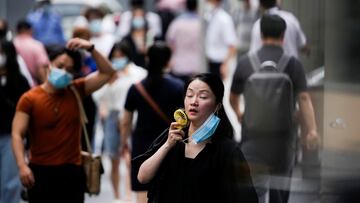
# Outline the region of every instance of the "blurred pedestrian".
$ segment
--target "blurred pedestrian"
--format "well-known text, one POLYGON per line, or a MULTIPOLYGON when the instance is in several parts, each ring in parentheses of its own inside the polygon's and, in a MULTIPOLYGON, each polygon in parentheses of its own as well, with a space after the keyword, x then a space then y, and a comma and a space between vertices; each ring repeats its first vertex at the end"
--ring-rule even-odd
POLYGON ((120 193, 119 189, 120 179, 119 168, 121 157, 123 157, 126 162, 128 170, 125 176, 125 179, 120 181, 125 183, 125 199, 129 200, 131 199, 130 176, 129 169, 130 171, 130 156, 128 151, 123 154, 120 154, 120 119, 124 112, 124 104, 128 90, 132 84, 140 81, 145 78, 147 73, 145 69, 137 66, 132 62, 130 54, 130 46, 125 42, 119 42, 115 44, 110 52, 109 59, 112 63, 113 67, 116 71, 110 81, 97 91, 93 93, 93 97, 97 104, 100 120, 104 133, 104 154, 110 157, 111 163, 111 183, 113 188, 115 201, 120 202, 120 193))
POLYGON ((162 40, 165 40, 165 37, 167 33, 169 26, 174 19, 182 12, 185 10, 185 4, 186 0, 157 0, 156 3, 156 12, 159 16, 161 20, 161 29, 162 34, 160 38, 158 39, 162 40))
MULTIPOLYGON (((141 82, 131 86, 127 95, 124 114, 122 119, 121 132, 121 147, 123 150, 127 149, 131 149, 131 157, 133 158, 145 152, 150 145, 161 132, 167 128, 169 120, 172 116, 174 111, 178 108, 182 106, 183 90, 183 83, 182 81, 164 73, 165 68, 167 67, 171 56, 171 49, 162 42, 157 42, 149 48, 148 54, 148 65, 147 63, 148 76, 143 80, 141 82), (133 131, 132 121, 136 112, 137 114, 137 119, 135 127, 133 131), (131 140, 131 146, 128 146, 128 141, 129 136, 131 140), (159 108, 157 108, 150 104, 152 99, 152 103, 159 108)), ((137 171, 132 165, 131 170, 131 178, 132 190, 136 192, 138 203, 143 203, 147 201, 146 192, 148 189, 148 185, 140 184, 137 179, 137 171)))
POLYGON ((18 103, 17 108, 13 122, 12 135, 12 141, 13 149, 18 165, 20 178, 23 185, 28 188, 29 202, 84 202, 85 180, 83 168, 81 165, 81 125, 79 108, 77 100, 74 94, 70 88, 72 87, 77 90, 80 96, 84 97, 98 89, 109 80, 114 72, 109 61, 100 54, 89 41, 77 38, 69 40, 67 44, 67 49, 53 60, 47 71, 47 80, 42 84, 23 94, 18 103), (98 65, 98 71, 84 78, 73 80, 74 74, 81 69, 81 59, 77 49, 85 49, 91 52, 98 65), (23 140, 27 131, 29 134, 30 148, 29 157, 25 157, 23 140))
MULTIPOLYGON (((286 29, 284 37, 283 48, 285 52, 294 57, 299 58, 299 51, 300 51, 306 54, 310 54, 310 49, 307 44, 306 37, 297 18, 291 13, 287 11, 280 9, 277 4, 277 0, 260 0, 260 5, 263 14, 274 14, 278 15, 284 19, 286 23, 286 29)), ((262 41, 260 27, 260 18, 255 23, 252 29, 251 38, 250 51, 256 51, 262 47, 262 41)))
MULTIPOLYGON (((17 54, 17 59, 19 66, 21 74, 25 77, 31 87, 33 87, 35 84, 30 73, 23 59, 20 55, 17 54)), ((12 36, 10 31, 8 29, 8 25, 6 20, 2 19, 0 19, 0 40, 4 40, 8 41, 12 40, 11 37, 12 36)))
POLYGON ((33 37, 41 42, 46 46, 56 45, 65 45, 65 40, 61 23, 61 17, 53 8, 51 0, 36 0, 36 4, 33 10, 26 16, 26 20, 32 25, 33 31, 33 37))
POLYGON ((186 11, 175 19, 170 25, 168 31, 166 35, 166 40, 172 50, 172 55, 170 69, 172 75, 181 79, 186 82, 191 77, 197 74, 205 71, 203 67, 202 60, 202 40, 201 19, 197 13, 197 0, 186 0, 186 11))
POLYGON ((11 148, 11 135, 12 125, 11 123, 15 113, 16 105, 21 95, 29 89, 30 87, 26 79, 20 72, 19 65, 17 61, 17 54, 14 46, 12 42, 4 40, 1 40, 0 53, 0 124, 0 202, 7 203, 20 203, 20 193, 22 188, 14 155, 11 148))
POLYGON ((233 16, 237 35, 239 41, 238 42, 238 56, 240 56, 244 54, 249 51, 251 39, 251 34, 252 28, 254 24, 259 17, 260 13, 258 8, 255 3, 254 0, 245 0, 241 1, 238 1, 239 6, 232 10, 231 15, 233 16))
POLYGON ((36 85, 43 83, 45 80, 46 74, 45 72, 49 62, 48 56, 44 46, 40 41, 35 40, 32 36, 33 31, 30 23, 24 20, 20 20, 17 24, 17 33, 14 39, 14 44, 16 48, 18 53, 24 60, 28 69, 29 70, 34 81, 36 85))
POLYGON ((145 67, 145 58, 148 47, 152 45, 154 41, 154 36, 152 33, 149 29, 149 22, 145 16, 146 13, 142 7, 141 8, 135 7, 132 11, 132 16, 131 20, 130 31, 121 41, 124 41, 130 45, 131 53, 130 53, 134 63, 138 66, 143 67, 145 67))
POLYGON ((100 53, 104 56, 108 56, 116 40, 115 41, 115 36, 110 32, 106 32, 106 30, 104 26, 104 20, 105 14, 101 9, 96 7, 94 8, 91 7, 86 10, 84 15, 87 21, 88 29, 90 30, 91 36, 90 40, 98 49, 100 53))
POLYGON ((151 187, 149 191, 149 202, 220 202, 229 203, 242 202, 253 203, 257 202, 257 196, 253 187, 247 163, 237 143, 233 138, 233 130, 222 104, 224 92, 224 86, 219 76, 209 73, 205 73, 196 76, 191 79, 186 87, 186 93, 184 101, 185 111, 188 117, 190 123, 188 128, 183 129, 179 128, 179 123, 173 121, 168 130, 162 134, 162 138, 163 142, 157 143, 158 149, 149 151, 134 160, 135 165, 141 164, 137 178, 142 183, 150 183, 151 187))
POLYGON ((8 24, 6 20, 0 18, 0 40, 9 40, 9 35, 10 35, 8 27, 8 24))
POLYGON ((220 76, 225 79, 228 73, 229 69, 230 61, 236 56, 237 50, 237 39, 235 30, 234 23, 231 17, 221 6, 222 0, 207 0, 206 3, 205 12, 204 16, 206 21, 205 40, 205 53, 208 63, 209 71, 220 76))
MULTIPOLYGON (((242 133, 241 148, 250 165, 255 187, 256 187, 260 202, 266 202, 268 194, 270 203, 288 202, 292 171, 295 162, 296 144, 296 127, 293 113, 295 108, 295 100, 299 104, 301 116, 304 120, 306 132, 303 138, 307 147, 311 149, 316 146, 318 139, 313 107, 311 101, 307 88, 305 72, 299 60, 294 57, 290 57, 282 47, 286 25, 285 21, 277 15, 266 15, 262 17, 260 22, 263 44, 262 48, 255 53, 258 59, 252 59, 248 54, 241 57, 233 77, 230 98, 230 103, 235 112, 242 127, 242 133), (272 90, 273 86, 269 83, 265 83, 265 78, 274 78, 276 72, 271 72, 266 75, 266 67, 273 62, 282 77, 290 83, 287 89, 276 86, 276 89, 272 90), (258 92, 252 91, 247 92, 243 95, 246 100, 244 114, 240 111, 240 96, 253 81, 258 81, 268 84, 265 88, 266 92, 262 91, 257 87, 258 92), (251 77, 257 73, 265 73, 258 77, 251 77), (261 98, 249 101, 254 95, 261 98), (257 128, 253 127, 254 123, 262 123, 257 128), (255 63, 259 59, 259 67, 254 67, 255 63), (273 113, 273 105, 277 111, 273 113), (282 60, 289 56, 288 60, 282 60), (277 94, 270 94, 275 91, 277 94), (260 69, 261 65, 265 69, 260 69)), ((288 84, 278 78, 277 84, 288 84)))
POLYGON ((162 25, 160 16, 157 14, 153 12, 149 11, 146 10, 144 4, 144 0, 130 0, 130 4, 131 10, 127 11, 126 11, 121 15, 120 22, 117 32, 118 37, 119 41, 131 32, 131 28, 135 25, 137 27, 141 25, 146 21, 149 33, 153 38, 160 37, 161 37, 162 32, 161 31, 161 25, 162 25))

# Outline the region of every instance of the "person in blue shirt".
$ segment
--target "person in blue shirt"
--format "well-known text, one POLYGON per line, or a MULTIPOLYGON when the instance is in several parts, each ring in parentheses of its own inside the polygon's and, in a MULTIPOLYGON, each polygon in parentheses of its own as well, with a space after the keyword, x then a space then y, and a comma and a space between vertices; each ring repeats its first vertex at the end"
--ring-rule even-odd
POLYGON ((65 45, 65 40, 62 27, 61 26, 61 17, 53 8, 50 0, 39 0, 36 5, 34 10, 27 15, 26 20, 32 24, 33 30, 33 37, 42 42, 46 46, 57 44, 65 45))

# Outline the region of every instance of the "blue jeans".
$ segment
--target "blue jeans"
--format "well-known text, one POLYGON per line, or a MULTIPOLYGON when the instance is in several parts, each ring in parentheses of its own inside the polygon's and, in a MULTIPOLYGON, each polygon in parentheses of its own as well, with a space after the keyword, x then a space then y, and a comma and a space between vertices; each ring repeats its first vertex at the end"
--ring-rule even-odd
POLYGON ((11 142, 11 134, 0 134, 0 203, 20 203, 20 195, 22 188, 18 172, 18 168, 16 164, 15 158, 12 151, 11 142))

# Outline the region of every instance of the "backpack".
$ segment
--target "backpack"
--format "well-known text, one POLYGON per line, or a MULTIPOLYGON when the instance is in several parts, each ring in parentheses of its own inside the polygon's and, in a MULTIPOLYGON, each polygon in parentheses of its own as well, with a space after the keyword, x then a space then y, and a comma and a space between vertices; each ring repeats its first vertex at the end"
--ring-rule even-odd
POLYGON ((244 122, 246 129, 250 132, 272 132, 287 131, 292 130, 294 105, 293 100, 293 85, 289 76, 283 72, 290 59, 290 56, 283 54, 277 64, 273 61, 266 61, 261 63, 256 52, 248 54, 253 70, 254 70, 245 83, 244 90, 245 109, 244 116, 244 122))

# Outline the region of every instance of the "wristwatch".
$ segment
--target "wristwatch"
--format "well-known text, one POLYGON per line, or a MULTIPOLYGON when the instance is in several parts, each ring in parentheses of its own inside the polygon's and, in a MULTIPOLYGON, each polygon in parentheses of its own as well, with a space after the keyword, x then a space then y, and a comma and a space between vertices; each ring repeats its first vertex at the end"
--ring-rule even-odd
POLYGON ((92 52, 93 51, 95 47, 93 43, 87 50, 88 52, 92 52))

